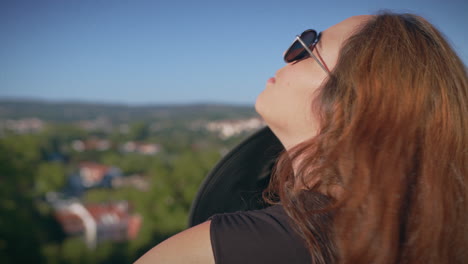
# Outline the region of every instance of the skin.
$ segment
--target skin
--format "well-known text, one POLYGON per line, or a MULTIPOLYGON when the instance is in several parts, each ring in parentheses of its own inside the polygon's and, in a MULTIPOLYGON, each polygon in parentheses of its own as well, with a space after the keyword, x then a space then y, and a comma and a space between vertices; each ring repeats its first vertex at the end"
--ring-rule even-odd
MULTIPOLYGON (((255 107, 257 112, 262 116, 265 121, 279 139, 286 149, 288 149, 304 141, 313 137, 318 131, 319 125, 313 115, 312 106, 312 102, 314 95, 322 84, 328 78, 328 73, 323 70, 313 58, 308 58, 303 60, 287 64, 286 66, 277 71, 273 81, 269 80, 263 92, 258 96, 255 107)), ((319 58, 323 58, 322 62, 332 71, 335 66, 338 59, 339 52, 345 40, 349 38, 370 16, 354 16, 343 21, 333 26, 322 32, 321 39, 313 50, 313 53, 319 58)))
MULTIPOLYGON (((274 81, 267 82, 266 88, 258 97, 255 105, 256 109, 285 147, 287 149, 317 134, 318 124, 311 111, 313 95, 329 75, 313 59, 309 58, 297 62, 290 63, 277 71, 274 81)), ((198 263, 210 264, 215 262, 210 239, 210 220, 173 236, 154 247, 135 262, 136 264, 163 263, 177 264, 198 263)), ((322 32, 322 37, 313 52, 322 57, 323 61, 328 67, 332 71, 337 61, 340 48, 345 40, 363 24, 371 16, 356 16, 347 19, 322 32)))
POLYGON ((188 263, 193 264, 215 264, 210 238, 210 225, 211 221, 208 221, 186 230, 173 236, 154 247, 134 263, 137 264, 148 264, 152 263, 155 264, 159 263, 176 264, 188 263))

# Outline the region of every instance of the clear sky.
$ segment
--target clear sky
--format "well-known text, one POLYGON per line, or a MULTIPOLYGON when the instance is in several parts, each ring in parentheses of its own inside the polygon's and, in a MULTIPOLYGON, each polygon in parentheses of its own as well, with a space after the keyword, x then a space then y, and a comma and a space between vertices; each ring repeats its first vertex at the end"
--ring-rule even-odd
POLYGON ((468 65, 468 0, 355 0, 351 1, 315 0, 302 1, 250 0, 163 0, 146 1, 138 0, 29 0, 0 0, 0 98, 31 98, 135 104, 218 102, 230 103, 253 104, 257 96, 264 88, 266 80, 284 65, 281 56, 296 35, 309 28, 322 30, 352 15, 372 14, 381 9, 388 9, 399 12, 412 12, 423 16, 439 28, 447 37, 464 62, 468 65))

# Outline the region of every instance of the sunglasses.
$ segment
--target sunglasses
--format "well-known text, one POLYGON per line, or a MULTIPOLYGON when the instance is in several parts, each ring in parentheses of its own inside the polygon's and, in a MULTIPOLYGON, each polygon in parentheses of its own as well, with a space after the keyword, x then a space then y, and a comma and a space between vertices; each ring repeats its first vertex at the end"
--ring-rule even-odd
POLYGON ((296 36, 295 40, 287 50, 284 55, 284 62, 288 63, 300 60, 311 57, 318 63, 321 68, 329 74, 330 72, 326 66, 314 55, 312 51, 317 43, 320 39, 320 33, 318 33, 314 30, 310 29, 305 31, 300 35, 296 36))

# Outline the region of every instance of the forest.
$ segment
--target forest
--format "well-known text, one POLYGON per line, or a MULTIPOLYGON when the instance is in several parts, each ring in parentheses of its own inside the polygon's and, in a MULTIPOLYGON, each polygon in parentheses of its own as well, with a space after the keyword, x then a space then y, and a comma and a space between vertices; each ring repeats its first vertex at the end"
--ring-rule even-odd
POLYGON ((133 106, 74 103, 67 102, 57 103, 33 101, 0 101, 0 263, 131 263, 149 249, 163 240, 186 227, 189 208, 201 182, 216 162, 234 146, 263 125, 252 107, 223 105, 133 106), (68 220, 62 217, 71 201, 84 206, 94 216, 90 208, 104 208, 103 205, 125 201, 131 214, 137 216, 136 236, 114 236, 114 231, 106 227, 104 223, 120 223, 111 217, 96 220, 98 228, 96 246, 91 246, 85 242, 86 224, 79 221, 68 227, 64 224, 68 220), (99 174, 89 174, 93 169, 106 172, 99 174), (73 179, 81 179, 78 184, 73 179), (74 232, 69 228, 78 228, 74 232))

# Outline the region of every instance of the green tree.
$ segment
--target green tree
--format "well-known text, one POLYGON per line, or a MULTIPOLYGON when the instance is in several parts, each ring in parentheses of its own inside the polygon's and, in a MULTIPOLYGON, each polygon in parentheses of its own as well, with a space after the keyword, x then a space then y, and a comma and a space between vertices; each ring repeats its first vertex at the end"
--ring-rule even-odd
POLYGON ((134 140, 139 141, 145 140, 149 135, 150 134, 149 125, 147 122, 136 122, 132 124, 129 131, 129 135, 128 135, 130 140, 134 140))
POLYGON ((30 135, 24 136, 16 136, 8 138, 4 138, 0 140, 0 195, 2 198, 0 201, 0 263, 43 263, 45 260, 42 255, 41 250, 41 245, 60 238, 58 230, 50 230, 52 218, 47 217, 43 217, 36 207, 33 190, 35 169, 40 162, 40 150, 42 142, 37 137, 30 135))
POLYGON ((40 196, 52 191, 57 191, 61 189, 65 185, 66 181, 66 171, 63 164, 58 162, 43 162, 38 165, 35 179, 34 184, 36 193, 40 196))

